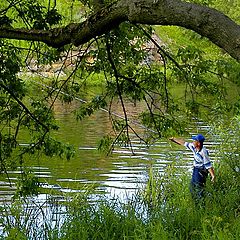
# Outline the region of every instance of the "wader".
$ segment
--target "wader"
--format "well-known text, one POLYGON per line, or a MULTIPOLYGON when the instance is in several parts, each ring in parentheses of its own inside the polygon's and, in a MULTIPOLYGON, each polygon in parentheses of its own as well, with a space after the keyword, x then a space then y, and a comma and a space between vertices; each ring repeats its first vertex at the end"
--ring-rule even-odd
POLYGON ((204 195, 204 188, 208 174, 208 170, 204 167, 203 166, 201 167, 194 167, 193 170, 191 182, 190 186, 190 190, 194 199, 201 199, 204 195))

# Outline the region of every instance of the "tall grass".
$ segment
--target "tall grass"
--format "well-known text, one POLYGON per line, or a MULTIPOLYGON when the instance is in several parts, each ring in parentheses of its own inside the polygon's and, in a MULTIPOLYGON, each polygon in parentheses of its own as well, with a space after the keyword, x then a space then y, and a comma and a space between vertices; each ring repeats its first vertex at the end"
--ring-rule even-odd
POLYGON ((173 164, 166 169, 165 173, 161 175, 149 168, 149 179, 145 187, 124 203, 118 199, 111 200, 103 198, 96 202, 89 201, 88 194, 80 193, 71 198, 67 199, 64 205, 64 213, 60 212, 58 220, 54 222, 41 208, 35 208, 35 210, 27 214, 16 203, 10 207, 16 210, 3 211, 1 224, 5 233, 1 239, 54 239, 66 240, 79 239, 83 240, 88 239, 114 239, 118 240, 125 239, 150 239, 154 240, 165 239, 175 239, 179 240, 184 239, 198 240, 207 239, 230 240, 240 239, 240 201, 239 140, 236 136, 239 132, 240 126, 240 118, 236 117, 233 121, 230 122, 229 127, 218 124, 215 130, 222 139, 222 145, 217 146, 216 149, 221 158, 219 162, 214 163, 217 179, 213 185, 208 178, 206 189, 206 195, 202 202, 197 203, 192 199, 189 189, 190 173, 179 173, 180 169, 173 164))
POLYGON ((151 184, 152 188, 148 186, 148 192, 139 192, 125 203, 121 202, 117 199, 110 201, 102 198, 98 203, 91 203, 84 194, 80 194, 66 204, 66 213, 62 215, 62 219, 57 220, 58 224, 53 224, 47 214, 44 216, 43 211, 39 209, 27 215, 23 210, 22 213, 11 211, 11 215, 14 216, 15 221, 8 221, 8 225, 5 232, 7 237, 2 239, 36 239, 92 239, 184 239, 239 239, 240 235, 240 224, 239 191, 236 185, 220 186, 226 179, 224 178, 212 186, 209 181, 207 189, 208 194, 203 203, 198 205, 194 203, 188 190, 188 175, 168 178, 170 173, 168 173, 162 176, 152 175, 151 184), (21 216, 30 222, 19 220, 21 216), (37 217, 41 221, 36 221, 37 217))

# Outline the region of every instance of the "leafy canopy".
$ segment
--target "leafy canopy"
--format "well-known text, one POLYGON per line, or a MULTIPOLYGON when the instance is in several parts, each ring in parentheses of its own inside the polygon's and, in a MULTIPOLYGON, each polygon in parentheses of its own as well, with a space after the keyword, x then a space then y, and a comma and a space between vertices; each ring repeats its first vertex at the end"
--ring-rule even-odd
MULTIPOLYGON (((87 101, 83 100, 80 108, 76 110, 76 118, 80 120, 99 110, 109 111, 113 131, 103 138, 99 145, 100 149, 111 149, 114 144, 126 144, 131 147, 131 133, 135 134, 143 141, 149 143, 155 138, 184 133, 185 125, 189 119, 196 118, 215 119, 225 112, 239 113, 239 99, 226 97, 230 88, 238 88, 240 72, 239 63, 225 55, 216 48, 207 46, 206 51, 197 47, 204 43, 210 45, 207 40, 192 32, 179 30, 187 40, 187 44, 178 44, 178 35, 173 37, 176 44, 170 42, 167 32, 161 32, 161 28, 124 22, 112 30, 77 47, 70 44, 63 47, 54 49, 40 42, 1 39, 0 47, 0 116, 1 120, 0 143, 0 163, 1 171, 5 171, 7 167, 22 163, 26 154, 35 154, 37 150, 49 156, 58 156, 70 159, 74 153, 72 147, 62 143, 53 137, 52 132, 57 131, 58 127, 54 118, 53 107, 56 100, 70 102, 80 97, 87 84, 91 88, 91 81, 97 76, 104 87, 103 91, 87 101), (142 110, 139 114, 137 119, 130 114, 125 105, 129 102, 140 104, 142 110), (121 118, 114 113, 113 101, 119 101, 122 109, 121 118), (40 74, 47 69, 54 69, 50 77, 44 78, 40 74), (27 146, 21 146, 21 140, 23 133, 29 141, 27 146), (40 86, 45 91, 36 93, 40 86)), ((47 30, 74 22, 83 22, 88 15, 96 11, 96 6, 100 7, 111 3, 113 1, 73 1, 56 0, 52 1, 29 0, 13 1, 3 0, 0 4, 0 26, 41 30, 47 30)), ((233 1, 226 6, 224 1, 204 1, 197 3, 219 8, 237 20, 237 14, 233 9, 231 3, 239 9, 239 1, 233 1)))

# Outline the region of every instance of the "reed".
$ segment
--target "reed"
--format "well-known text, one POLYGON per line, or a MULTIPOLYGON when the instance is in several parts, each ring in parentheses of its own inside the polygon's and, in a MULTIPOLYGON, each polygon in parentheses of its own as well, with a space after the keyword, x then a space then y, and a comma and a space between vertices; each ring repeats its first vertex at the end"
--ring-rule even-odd
POLYGON ((161 176, 161 180, 152 173, 151 186, 146 186, 146 191, 140 191, 131 199, 123 204, 118 198, 111 201, 102 199, 94 203, 88 200, 87 195, 80 194, 72 198, 68 198, 63 206, 57 206, 57 202, 45 202, 45 205, 32 208, 25 203, 17 201, 11 207, 3 209, 1 225, 3 228, 2 239, 83 239, 162 239, 239 239, 240 235, 240 220, 239 197, 239 191, 236 186, 230 186, 227 188, 221 188, 222 192, 219 192, 220 186, 218 182, 215 186, 208 186, 207 190, 208 194, 205 199, 204 203, 197 205, 192 201, 190 193, 188 191, 188 176, 176 176, 172 175, 172 179, 164 178, 168 175, 161 176), (50 215, 49 206, 53 210, 50 215))
POLYGON ((240 118, 236 118, 234 122, 230 122, 232 133, 222 131, 222 145, 216 147, 221 160, 215 163, 215 167, 217 179, 213 185, 208 178, 205 197, 201 202, 196 203, 192 198, 189 189, 190 174, 185 172, 174 163, 168 166, 161 175, 149 167, 149 178, 144 188, 139 190, 136 194, 124 202, 117 198, 111 200, 103 198, 93 201, 88 197, 92 196, 92 192, 84 191, 73 196, 65 195, 64 204, 60 204, 52 198, 41 204, 36 204, 32 198, 29 202, 26 198, 16 199, 12 204, 1 207, 1 229, 1 239, 48 239, 53 240, 82 239, 100 240, 113 239, 119 240, 128 239, 146 239, 150 240, 165 239, 189 239, 193 240, 212 239, 232 240, 240 239, 240 199, 239 142, 235 137, 240 125, 240 118))

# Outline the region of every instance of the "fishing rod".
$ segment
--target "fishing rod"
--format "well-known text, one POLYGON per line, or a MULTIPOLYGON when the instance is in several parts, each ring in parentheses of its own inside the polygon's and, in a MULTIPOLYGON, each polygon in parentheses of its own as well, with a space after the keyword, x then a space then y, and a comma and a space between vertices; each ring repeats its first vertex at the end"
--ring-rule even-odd
MULTIPOLYGON (((87 101, 80 98, 67 93, 58 88, 55 88, 48 85, 34 80, 29 80, 36 84, 41 86, 52 90, 57 91, 63 95, 70 97, 72 97, 76 100, 83 103, 88 103, 87 101)), ((127 119, 129 122, 138 126, 150 132, 158 134, 158 132, 143 125, 136 121, 127 119)), ((112 115, 116 117, 124 120, 125 119, 124 116, 122 116, 114 112, 111 112, 112 115)), ((98 109, 107 113, 109 113, 110 112, 106 109, 101 107, 101 108, 98 109)))

